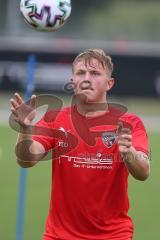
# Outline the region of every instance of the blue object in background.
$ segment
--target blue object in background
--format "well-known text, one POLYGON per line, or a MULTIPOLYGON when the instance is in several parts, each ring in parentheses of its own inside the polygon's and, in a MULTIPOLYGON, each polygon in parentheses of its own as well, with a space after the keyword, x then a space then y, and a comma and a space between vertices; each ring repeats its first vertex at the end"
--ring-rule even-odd
MULTIPOLYGON (((17 226, 17 233, 16 240, 23 240, 24 221, 25 205, 26 193, 27 173, 27 169, 23 168, 20 169, 19 186, 19 190, 18 203, 18 207, 17 226)), ((36 58, 34 54, 30 54, 28 58, 27 67, 27 79, 25 89, 24 99, 25 101, 29 100, 33 92, 34 86, 34 74, 35 70, 36 58)))

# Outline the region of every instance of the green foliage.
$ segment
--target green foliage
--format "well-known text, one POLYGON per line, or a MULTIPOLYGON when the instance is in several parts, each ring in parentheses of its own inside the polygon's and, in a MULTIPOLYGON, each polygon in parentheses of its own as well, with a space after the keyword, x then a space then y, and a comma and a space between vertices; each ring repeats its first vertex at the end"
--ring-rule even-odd
POLYGON ((128 1, 122 0, 124 1, 112 1, 112 4, 107 4, 100 8, 96 9, 92 8, 89 14, 85 16, 84 23, 85 21, 85 36, 89 38, 93 38, 111 40, 118 40, 123 39, 135 41, 137 40, 148 41, 156 41, 160 40, 160 33, 159 29, 160 17, 159 11, 160 7, 160 1, 128 1))
POLYGON ((5 29, 6 19, 6 15, 7 11, 5 1, 3 0, 1 1, 0 10, 0 34, 4 34, 3 33, 5 29))

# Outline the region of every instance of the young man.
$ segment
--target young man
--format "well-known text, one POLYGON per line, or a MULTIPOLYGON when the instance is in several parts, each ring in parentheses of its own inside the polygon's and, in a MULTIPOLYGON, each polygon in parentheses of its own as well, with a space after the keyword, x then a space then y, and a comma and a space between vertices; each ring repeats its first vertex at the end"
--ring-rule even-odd
POLYGON ((89 49, 77 56, 73 63, 72 76, 72 81, 77 102, 78 103, 74 103, 74 96, 72 106, 61 110, 47 112, 43 118, 36 125, 37 129, 32 137, 31 123, 35 116, 35 112, 29 113, 35 109, 36 98, 33 94, 29 105, 23 103, 23 100, 19 94, 15 94, 15 98, 11 100, 11 110, 14 116, 16 122, 20 124, 21 132, 18 137, 16 151, 18 163, 22 167, 32 167, 45 156, 48 151, 53 150, 52 173, 52 190, 51 195, 50 208, 46 223, 46 227, 43 239, 46 240, 91 240, 131 240, 133 237, 133 225, 132 221, 128 215, 129 203, 127 190, 129 173, 137 180, 145 180, 149 175, 148 144, 146 132, 142 122, 137 116, 127 113, 118 105, 113 105, 107 104, 106 93, 114 86, 114 80, 112 77, 113 65, 110 57, 105 55, 103 51, 99 49, 89 49), (28 153, 30 148, 31 155, 28 153), (23 104, 23 108, 19 107, 23 104))

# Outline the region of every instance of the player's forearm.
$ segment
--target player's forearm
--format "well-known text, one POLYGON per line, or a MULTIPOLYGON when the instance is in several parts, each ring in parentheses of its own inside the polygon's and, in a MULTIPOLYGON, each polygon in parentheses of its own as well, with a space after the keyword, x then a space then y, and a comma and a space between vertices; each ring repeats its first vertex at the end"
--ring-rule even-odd
POLYGON ((126 165, 128 169, 131 174, 135 179, 143 181, 147 179, 149 175, 150 171, 149 160, 147 156, 141 152, 137 151, 132 147, 131 148, 130 152, 123 154, 123 158, 126 165))
POLYGON ((21 133, 19 133, 16 145, 16 149, 15 150, 17 158, 17 161, 20 166, 26 168, 34 166, 35 164, 43 158, 45 153, 43 148, 42 148, 38 142, 34 141, 33 140, 32 131, 31 133, 31 128, 21 128, 21 133))

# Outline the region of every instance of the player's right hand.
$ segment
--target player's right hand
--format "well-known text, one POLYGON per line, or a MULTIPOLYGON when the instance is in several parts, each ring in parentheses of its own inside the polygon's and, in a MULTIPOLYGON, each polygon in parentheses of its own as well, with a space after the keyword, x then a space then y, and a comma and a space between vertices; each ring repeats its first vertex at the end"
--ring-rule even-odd
POLYGON ((26 103, 25 103, 23 99, 20 95, 21 94, 15 93, 13 98, 10 100, 11 106, 11 112, 13 113, 14 119, 21 127, 26 128, 31 125, 32 122, 36 115, 36 96, 34 95, 32 95, 30 100, 26 103))

